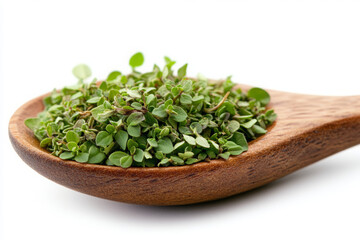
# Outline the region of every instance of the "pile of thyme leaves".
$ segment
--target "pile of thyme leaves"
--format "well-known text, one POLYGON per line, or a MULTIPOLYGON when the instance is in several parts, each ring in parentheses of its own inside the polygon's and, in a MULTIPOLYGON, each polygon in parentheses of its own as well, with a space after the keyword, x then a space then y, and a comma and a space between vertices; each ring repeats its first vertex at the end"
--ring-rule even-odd
POLYGON ((100 83, 95 79, 90 83, 83 82, 92 75, 88 65, 80 64, 73 69, 73 74, 79 79, 75 86, 65 87, 59 91, 54 90, 50 96, 44 98, 45 110, 35 118, 26 119, 25 124, 33 131, 41 146, 60 158, 85 163, 119 166, 123 168, 133 167, 176 166, 222 158, 227 160, 230 155, 238 155, 248 150, 248 142, 266 133, 266 128, 275 121, 276 115, 273 110, 265 110, 270 100, 269 94, 261 88, 252 88, 246 94, 239 88, 233 89, 235 85, 229 76, 225 81, 212 82, 200 76, 196 79, 186 78, 187 63, 179 68, 175 76, 172 67, 176 62, 165 56, 165 66, 161 69, 155 64, 151 72, 142 73, 135 69, 144 63, 143 53, 133 54, 129 62, 132 72, 126 76, 118 71, 111 72, 105 81, 100 83))

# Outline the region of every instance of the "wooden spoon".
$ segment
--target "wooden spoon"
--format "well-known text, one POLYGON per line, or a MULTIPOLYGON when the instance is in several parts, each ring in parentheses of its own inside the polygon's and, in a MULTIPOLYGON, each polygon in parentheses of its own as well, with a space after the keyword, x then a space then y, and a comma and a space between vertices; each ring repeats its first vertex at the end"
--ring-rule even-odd
MULTIPOLYGON (((52 155, 39 146, 39 142, 24 124, 26 118, 36 116, 43 108, 42 100, 45 95, 36 98, 26 103, 17 110, 12 117, 9 124, 9 135, 13 146, 21 158, 31 167, 44 176, 60 184, 83 193, 122 202, 151 205, 183 205, 219 199, 247 191, 271 182, 330 155, 360 143, 360 96, 334 97, 303 95, 269 90, 272 99, 270 105, 278 115, 278 119, 264 136, 250 143, 248 151, 238 156, 234 156, 227 160, 215 160, 185 166, 144 168, 126 168, 78 163, 74 161, 66 161, 52 155)), ((244 90, 250 87, 241 86, 244 90)))

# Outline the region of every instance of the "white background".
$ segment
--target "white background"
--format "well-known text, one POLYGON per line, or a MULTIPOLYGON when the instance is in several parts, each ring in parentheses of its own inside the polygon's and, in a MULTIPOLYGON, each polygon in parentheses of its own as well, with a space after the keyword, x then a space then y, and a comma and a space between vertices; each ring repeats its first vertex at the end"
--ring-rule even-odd
POLYGON ((7 124, 12 113, 23 103, 56 87, 72 84, 77 80, 71 75, 71 68, 78 63, 86 63, 92 67, 93 75, 103 80, 111 70, 130 71, 128 60, 133 53, 140 51, 144 52, 146 64, 140 69, 148 70, 154 62, 162 64, 164 54, 178 61, 177 67, 187 62, 189 75, 194 76, 200 72, 211 78, 217 79, 232 75, 234 81, 267 88, 303 93, 326 95, 360 95, 360 1, 354 1, 172 1, 37 1, 8 0, 0 3, 0 31, 1 147, 0 239, 200 239, 337 239, 360 239, 359 225, 360 219, 360 146, 355 147, 330 157, 262 188, 224 200, 198 205, 175 207, 152 207, 132 205, 104 200, 78 193, 56 184, 42 177, 21 161, 11 146, 7 134, 7 124))

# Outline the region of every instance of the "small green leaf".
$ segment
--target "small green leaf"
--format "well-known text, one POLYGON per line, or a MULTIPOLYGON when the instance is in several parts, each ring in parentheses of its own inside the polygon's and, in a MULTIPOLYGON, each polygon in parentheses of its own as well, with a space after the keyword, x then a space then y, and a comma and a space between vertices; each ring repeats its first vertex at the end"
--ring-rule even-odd
POLYGON ((135 126, 139 124, 144 121, 145 121, 145 118, 142 112, 134 112, 132 113, 131 113, 127 119, 127 124, 130 126, 135 126))
POLYGON ((192 99, 191 95, 187 94, 185 94, 185 93, 181 95, 180 98, 180 103, 185 105, 188 104, 192 104, 192 99))
POLYGON ((88 152, 91 145, 91 142, 88 141, 84 143, 79 146, 80 153, 81 152, 88 152))
POLYGON ((84 80, 89 77, 90 77, 92 73, 91 72, 90 68, 85 64, 80 64, 76 66, 75 66, 72 71, 73 75, 79 79, 80 80, 84 80))
POLYGON ((131 57, 129 61, 129 65, 133 68, 134 68, 138 67, 142 65, 144 61, 144 57, 142 53, 141 52, 137 52, 139 53, 136 53, 131 57))
POLYGON ((173 145, 170 139, 171 138, 166 137, 161 139, 158 142, 157 152, 158 151, 160 151, 166 154, 168 154, 172 152, 173 150, 173 145))
POLYGON ((25 125, 33 131, 36 129, 40 126, 40 122, 41 122, 39 118, 27 118, 25 121, 25 125))
POLYGON ((52 139, 50 138, 47 138, 43 139, 40 143, 40 147, 44 148, 51 144, 52 143, 52 139))
POLYGON ((215 141, 211 140, 209 140, 210 144, 217 150, 219 150, 219 146, 215 141))
POLYGON ((73 142, 78 143, 80 141, 80 137, 79 136, 76 132, 72 131, 68 131, 66 134, 66 141, 69 142, 73 142))
POLYGON ((106 147, 110 145, 111 142, 112 144, 113 139, 112 135, 105 131, 102 131, 98 133, 96 137, 96 144, 97 146, 106 147))
POLYGON ((222 147, 225 149, 227 149, 230 154, 233 155, 237 155, 241 154, 244 150, 241 146, 237 145, 236 143, 231 141, 227 141, 222 147))
POLYGON ((267 105, 270 101, 270 95, 264 89, 258 88, 251 88, 248 92, 248 97, 253 98, 260 102, 263 105, 267 105))
POLYGON ((158 143, 157 143, 156 139, 152 138, 148 138, 147 141, 148 142, 150 146, 154 147, 158 147, 158 143))
POLYGON ((133 102, 131 105, 131 107, 132 107, 137 110, 142 110, 142 106, 144 106, 142 104, 137 102, 133 102))
POLYGON ((178 106, 173 106, 173 111, 176 112, 171 114, 171 118, 175 120, 177 122, 182 122, 186 120, 188 116, 187 114, 182 107, 178 106))
POLYGON ((141 96, 138 91, 129 89, 125 92, 131 97, 136 98, 141 98, 141 96))
POLYGON ((149 152, 145 151, 144 153, 144 157, 147 159, 152 159, 153 158, 151 154, 149 152))
POLYGON ((162 129, 159 135, 160 137, 161 138, 166 136, 169 135, 169 131, 170 132, 168 127, 166 127, 162 129))
POLYGON ((81 163, 85 163, 88 162, 89 156, 89 154, 87 153, 80 153, 73 159, 76 161, 81 163))
POLYGON ((97 147, 93 146, 91 146, 89 150, 89 158, 88 163, 92 163, 95 164, 100 163, 104 160, 106 159, 106 155, 102 152, 100 152, 100 151, 97 147))
POLYGON ((95 104, 99 102, 101 99, 101 97, 95 97, 88 99, 86 102, 91 104, 95 104))
POLYGON ((75 100, 83 97, 84 96, 82 92, 78 92, 74 94, 73 94, 70 99, 71 100, 75 100))
POLYGON ((187 64, 184 65, 180 68, 178 70, 178 78, 181 79, 185 77, 186 75, 187 68, 187 64))
POLYGON ((203 101, 201 100, 204 100, 204 96, 202 95, 196 95, 198 96, 194 96, 192 100, 195 104, 196 103, 203 101))
POLYGON ((99 87, 99 89, 103 90, 101 91, 106 91, 107 89, 107 83, 108 82, 105 81, 101 82, 101 83, 99 87))
POLYGON ((185 141, 183 141, 176 143, 174 146, 174 150, 175 150, 181 147, 185 144, 185 141))
POLYGON ((248 129, 252 127, 257 121, 256 119, 253 119, 245 123, 241 124, 239 124, 243 127, 248 129))
POLYGON ((233 133, 237 131, 240 127, 240 123, 239 122, 235 120, 231 120, 228 124, 228 128, 231 133, 233 133))
POLYGON ((158 151, 155 153, 155 157, 160 160, 164 158, 164 154, 160 151, 158 151))
POLYGON ((114 165, 118 166, 121 166, 120 160, 122 157, 129 156, 129 155, 125 153, 120 151, 115 151, 117 152, 113 152, 109 157, 109 159, 114 165))
POLYGON ((207 156, 207 154, 202 152, 198 154, 198 159, 203 160, 205 160, 207 156))
POLYGON ((129 148, 130 154, 133 155, 135 154, 136 148, 137 147, 133 146, 129 148))
POLYGON ((123 150, 126 150, 126 146, 128 139, 128 133, 125 131, 121 130, 116 133, 115 138, 116 141, 123 150))
POLYGON ((136 143, 133 139, 129 139, 127 143, 127 148, 130 149, 134 147, 137 148, 139 146, 137 142, 136 143))
POLYGON ((220 157, 226 160, 230 157, 230 153, 228 152, 223 153, 219 154, 219 158, 220 157))
POLYGON ((166 158, 164 159, 162 159, 158 164, 158 166, 167 166, 169 164, 170 160, 171 159, 166 158))
POLYGON ((203 137, 199 135, 196 137, 196 144, 202 147, 206 148, 210 148, 210 146, 207 140, 203 137))
POLYGON ((110 102, 111 102, 115 101, 115 97, 117 96, 119 92, 117 90, 111 89, 109 91, 108 98, 110 102))
POLYGON ((194 158, 190 158, 188 159, 187 159, 185 163, 188 165, 196 163, 202 160, 194 158))
POLYGON ((108 157, 105 162, 106 165, 109 166, 114 166, 114 165, 110 160, 108 157))
POLYGON ((179 128, 179 132, 183 134, 192 134, 193 133, 190 129, 189 127, 184 126, 180 126, 179 128))
POLYGON ((231 115, 235 115, 236 114, 236 110, 234 104, 231 103, 227 101, 225 102, 224 102, 222 106, 225 107, 225 111, 229 112, 231 115))
POLYGON ((127 130, 129 135, 133 137, 140 137, 141 133, 141 128, 138 124, 137 126, 128 126, 127 130))
POLYGON ((209 151, 206 151, 207 154, 210 159, 212 159, 216 158, 216 153, 213 151, 207 150, 209 151))
POLYGON ((193 89, 193 85, 192 80, 182 80, 180 83, 182 87, 184 92, 191 92, 193 89))
POLYGON ((152 112, 152 114, 160 118, 164 118, 168 116, 167 111, 166 113, 166 108, 164 104, 160 105, 157 109, 156 107, 152 112))
POLYGON ((68 142, 67 147, 70 151, 75 152, 79 150, 79 148, 77 144, 78 143, 72 142, 68 142))
POLYGON ((265 116, 267 120, 271 123, 275 121, 277 117, 277 114, 273 112, 275 111, 272 109, 267 111, 266 110, 265 116))
POLYGON ((162 74, 162 79, 165 79, 169 74, 169 70, 167 66, 165 66, 163 71, 162 74))
POLYGON ((120 81, 123 85, 127 84, 128 80, 126 76, 124 75, 122 76, 121 77, 120 81))
POLYGON ((164 59, 168 68, 171 69, 171 68, 176 62, 171 60, 169 57, 165 56, 164 59))
POLYGON ((182 153, 178 153, 179 157, 180 157, 185 160, 189 158, 191 158, 195 155, 194 154, 193 152, 187 152, 189 151, 182 153))
POLYGON ((198 122, 192 122, 190 126, 190 127, 193 131, 194 134, 195 132, 199 134, 201 133, 203 129, 201 124, 198 122))
POLYGON ((67 160, 67 159, 71 159, 76 155, 72 152, 64 152, 62 153, 61 153, 59 157, 62 159, 67 160))
POLYGON ((108 118, 114 114, 114 111, 106 108, 104 105, 99 105, 101 106, 96 107, 91 110, 91 113, 95 120, 100 122, 104 122, 108 120, 108 118))
POLYGON ((121 158, 120 161, 120 166, 123 168, 129 168, 132 164, 133 160, 131 156, 125 156, 121 158))
POLYGON ((194 137, 190 136, 184 134, 183 136, 185 141, 189 144, 192 145, 196 145, 196 141, 194 137))
POLYGON ((251 129, 254 133, 259 134, 261 135, 266 133, 268 131, 263 128, 257 125, 253 125, 251 129))
POLYGON ((183 159, 176 156, 171 156, 171 159, 174 165, 184 165, 184 160, 183 159))
POLYGON ((150 94, 144 98, 146 98, 146 105, 155 105, 156 103, 156 98, 154 94, 150 94))
POLYGON ((167 99, 169 100, 166 100, 164 104, 166 109, 169 109, 170 105, 172 108, 173 100, 171 99, 167 99))
POLYGON ((114 71, 110 73, 107 78, 106 81, 111 81, 116 80, 120 75, 121 77, 121 72, 117 71, 114 71))
POLYGON ((144 153, 141 149, 137 148, 134 155, 134 160, 137 162, 142 162, 144 157, 144 153))
POLYGON ((110 124, 108 124, 105 129, 106 129, 107 132, 111 134, 114 133, 116 132, 114 131, 116 131, 114 126, 110 124))
POLYGON ((239 132, 235 132, 233 135, 233 138, 232 136, 231 141, 235 142, 238 145, 242 147, 245 151, 248 150, 248 144, 244 134, 239 132))

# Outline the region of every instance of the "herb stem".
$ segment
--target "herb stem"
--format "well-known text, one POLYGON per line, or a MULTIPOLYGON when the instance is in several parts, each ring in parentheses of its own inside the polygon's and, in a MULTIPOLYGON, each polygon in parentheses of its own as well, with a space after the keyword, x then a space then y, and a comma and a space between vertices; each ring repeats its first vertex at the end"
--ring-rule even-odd
POLYGON ((175 95, 175 98, 173 100, 174 104, 179 97, 180 97, 183 92, 182 89, 176 97, 175 95))
POLYGON ((228 97, 230 93, 230 92, 231 91, 227 92, 221 101, 220 101, 218 105, 212 108, 206 108, 203 110, 207 113, 210 113, 216 110, 220 107, 221 107, 221 105, 225 102, 228 97))

